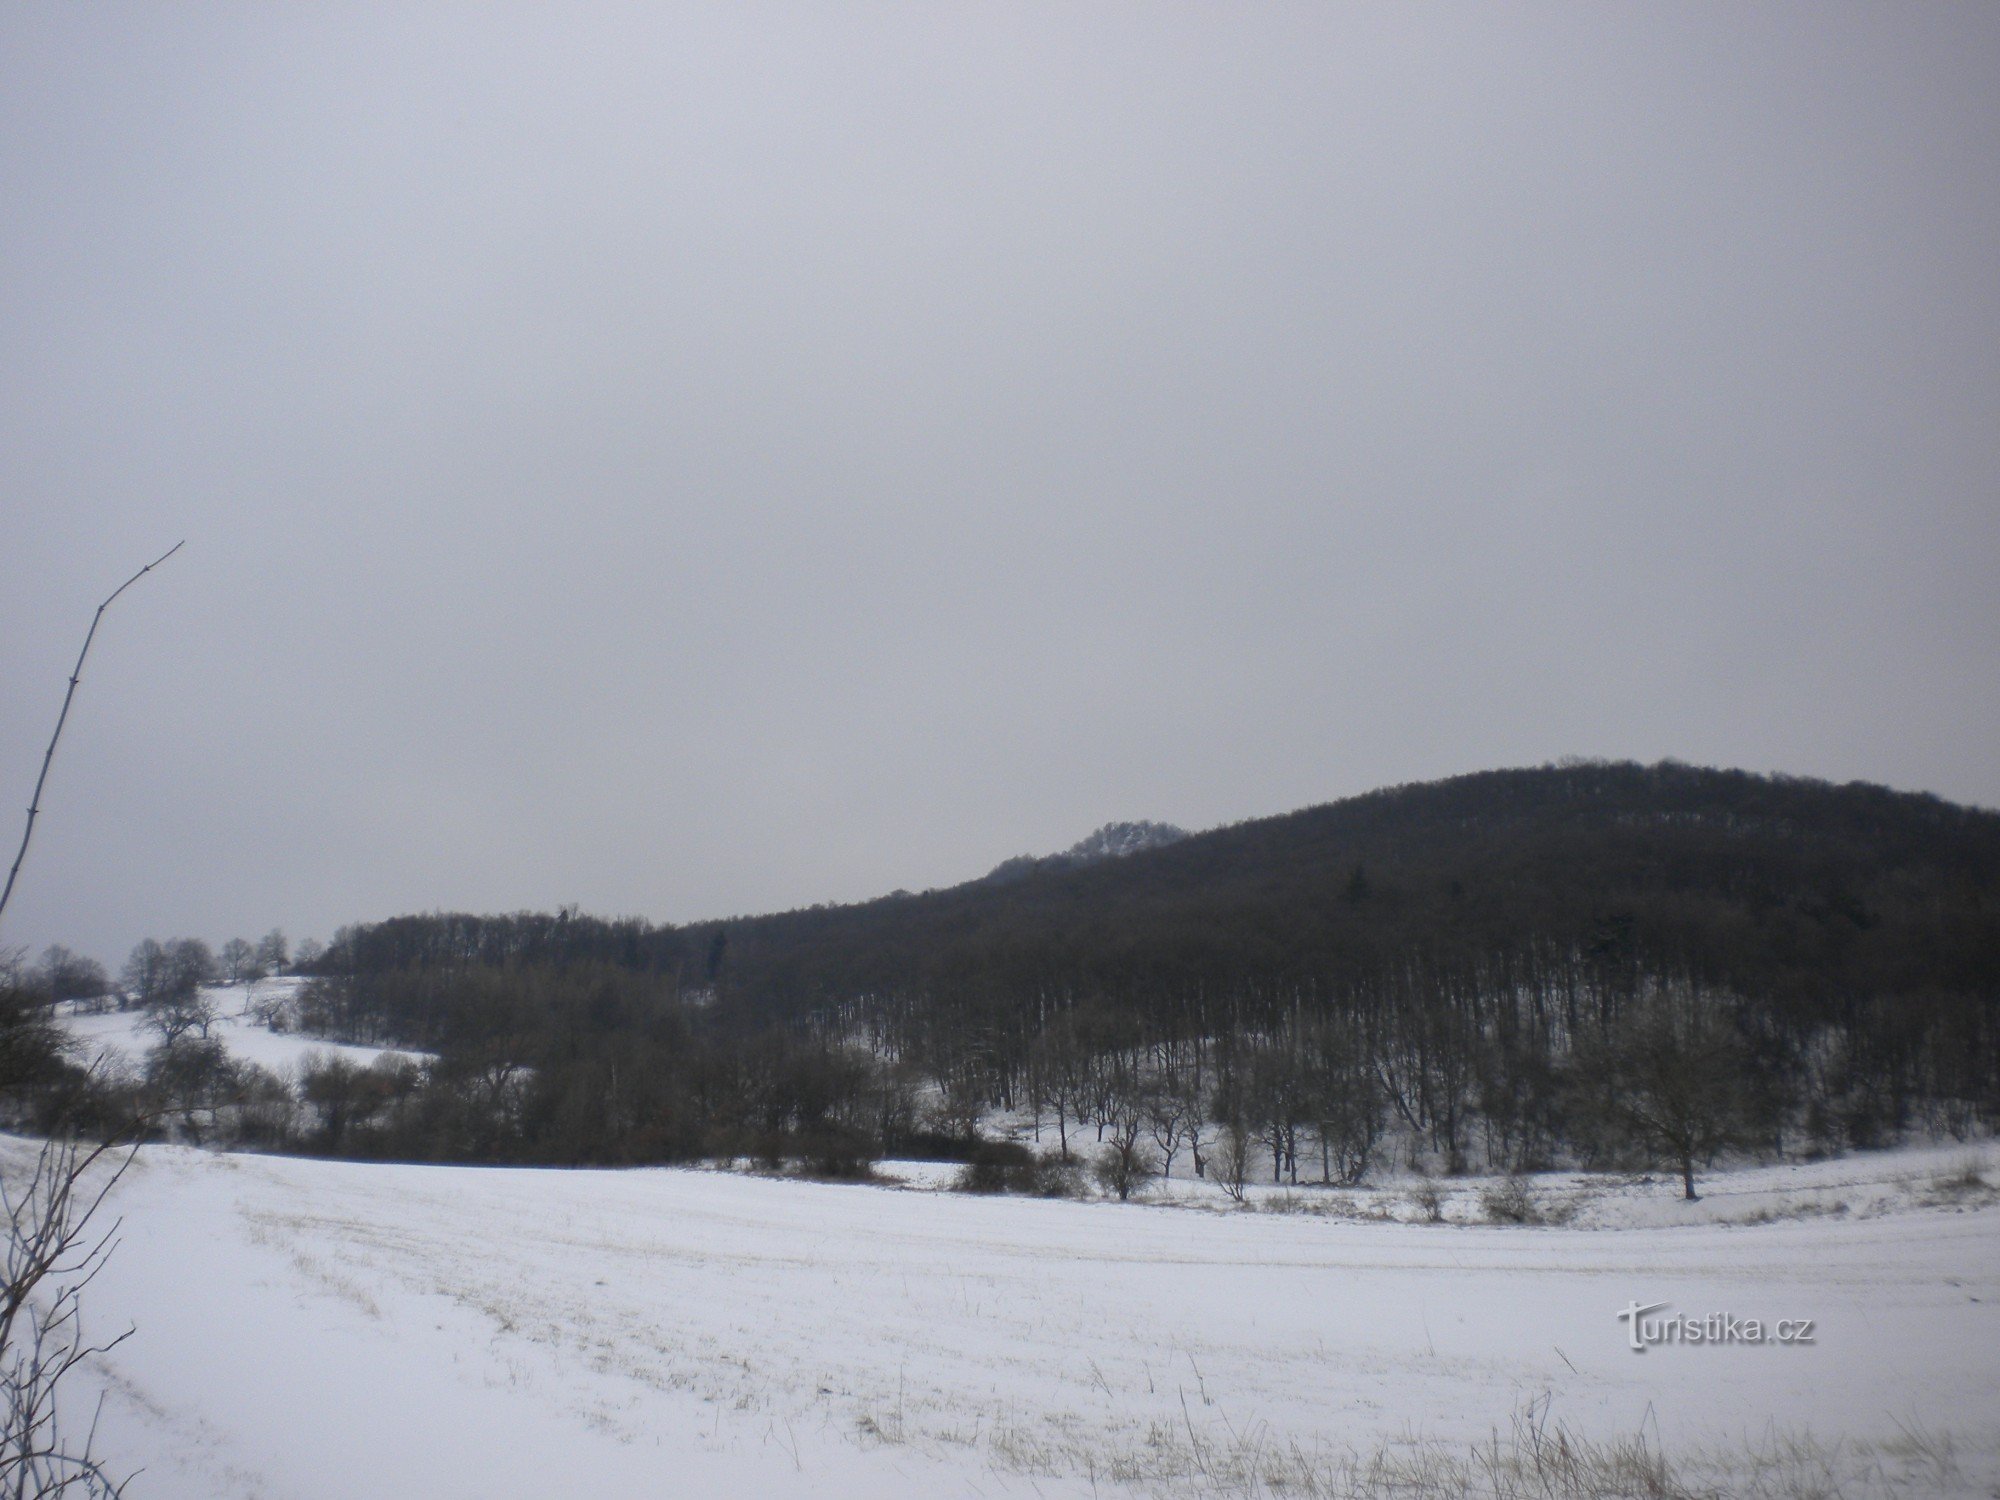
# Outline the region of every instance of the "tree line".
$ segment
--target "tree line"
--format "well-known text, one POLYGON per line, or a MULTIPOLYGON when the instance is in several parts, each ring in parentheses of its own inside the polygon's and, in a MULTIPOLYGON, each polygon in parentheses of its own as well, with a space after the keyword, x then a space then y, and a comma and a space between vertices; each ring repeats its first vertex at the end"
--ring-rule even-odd
POLYGON ((579 914, 411 915, 344 929, 310 963, 295 1022, 326 1034, 429 1053, 424 1066, 321 1080, 294 1139, 316 1150, 458 1160, 663 1161, 723 1153, 848 1163, 878 1151, 978 1152, 975 1122, 996 1107, 1031 1122, 1060 1157, 1078 1142, 1139 1172, 1173 1165, 1303 1180, 1357 1181, 1394 1151, 1438 1171, 1662 1162, 1685 1174, 1723 1149, 1832 1152, 1918 1133, 1966 1135, 2000 1122, 2000 816, 1917 794, 1681 766, 1589 763, 1453 778, 1225 828, 1121 859, 847 906, 672 927, 579 914))

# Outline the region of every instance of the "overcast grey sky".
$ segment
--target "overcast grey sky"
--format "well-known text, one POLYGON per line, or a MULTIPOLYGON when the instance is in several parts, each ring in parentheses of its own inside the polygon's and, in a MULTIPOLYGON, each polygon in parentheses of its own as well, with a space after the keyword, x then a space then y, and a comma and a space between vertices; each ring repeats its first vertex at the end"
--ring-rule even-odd
POLYGON ((176 539, 187 550, 119 601, 93 652, 2 944, 68 943, 116 965, 139 936, 309 934, 410 909, 555 907, 685 920, 951 883, 1127 816, 1205 827, 1411 780, 1585 753, 1864 779, 2000 805, 2000 6, 768 5, 9 5, 0 14, 0 828, 9 858, 68 669, 97 600, 176 539))

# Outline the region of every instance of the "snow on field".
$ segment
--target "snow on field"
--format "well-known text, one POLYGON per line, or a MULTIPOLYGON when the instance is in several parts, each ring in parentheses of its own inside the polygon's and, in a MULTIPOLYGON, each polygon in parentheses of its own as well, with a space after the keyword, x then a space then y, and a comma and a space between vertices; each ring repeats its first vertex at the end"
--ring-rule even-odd
MULTIPOLYGON (((284 1076, 313 1052, 338 1054, 363 1067, 384 1055, 420 1056, 368 1046, 352 1046, 305 1035, 270 1030, 259 1020, 259 1008, 289 1000, 303 980, 287 977, 205 989, 203 993, 215 1006, 219 1017, 210 1033, 224 1043, 231 1055, 284 1076)), ((85 1061, 104 1053, 136 1064, 159 1039, 147 1029, 144 1010, 96 1012, 79 1011, 62 1016, 62 1023, 79 1045, 85 1061)))
MULTIPOLYGON (((1967 1152, 1823 1163, 1825 1176, 1868 1185, 1882 1209, 1765 1222, 1595 1230, 1360 1222, 1314 1214, 1001 1199, 680 1170, 554 1172, 318 1162, 155 1147, 143 1150, 119 1193, 123 1241, 86 1304, 95 1330, 138 1329, 107 1361, 100 1449, 143 1472, 135 1497, 676 1495, 845 1497, 1256 1493, 1262 1458, 1296 1451, 1310 1465, 1427 1437, 1461 1452, 1527 1408, 1594 1439, 1642 1432, 1673 1455, 1761 1446, 1787 1434, 1883 1445, 1891 1467, 1951 1439, 1958 1473, 1914 1492, 1989 1494, 2000 1469, 2000 1212, 1918 1186, 1967 1152), (1617 1311, 1636 1301, 1696 1316, 1814 1319, 1813 1343, 1632 1348, 1617 1311)), ((1639 1219, 1676 1189, 1632 1183, 1605 1196, 1639 1219)), ((0 1160, 18 1164, 28 1145, 0 1137, 0 1160)))
MULTIPOLYGON (((1813 1216, 1869 1216, 1932 1203, 1939 1195, 1933 1183, 1965 1167, 1985 1163, 1988 1179, 2000 1182, 1993 1148, 1949 1144, 1700 1173, 1698 1201, 1685 1201, 1675 1173, 1622 1175, 1554 1171, 1522 1180, 1539 1211, 1548 1221, 1582 1229, 1757 1224, 1813 1216)), ((1490 1224, 1484 1198, 1503 1183, 1494 1177, 1429 1178, 1385 1168, 1371 1173, 1368 1187, 1328 1188, 1302 1178, 1300 1186, 1269 1181, 1269 1157, 1245 1188, 1247 1205, 1264 1212, 1321 1216, 1367 1222, 1425 1222, 1428 1214, 1416 1196, 1421 1188, 1436 1190, 1440 1217, 1449 1224, 1490 1224)), ((1225 1209, 1233 1206, 1215 1181, 1198 1179, 1179 1162, 1171 1181, 1151 1180, 1145 1190, 1149 1200, 1192 1208, 1225 1209)), ((955 1164, 931 1162, 882 1163, 883 1174, 909 1187, 941 1189, 950 1186, 961 1170, 955 1164)), ((1080 1149, 1089 1150, 1088 1132, 1080 1149)))

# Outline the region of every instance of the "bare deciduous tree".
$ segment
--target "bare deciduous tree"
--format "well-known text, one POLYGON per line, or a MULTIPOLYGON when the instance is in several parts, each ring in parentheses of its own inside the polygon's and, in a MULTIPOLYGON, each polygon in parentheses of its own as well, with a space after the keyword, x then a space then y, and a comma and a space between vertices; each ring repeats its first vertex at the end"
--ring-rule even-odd
POLYGON ((259 960, 257 948, 241 937, 228 939, 217 956, 223 982, 233 985, 262 978, 266 971, 259 960))
POLYGON ((1192 1134, 1198 1141, 1199 1102, 1173 1080, 1166 1080, 1144 1094, 1144 1109, 1147 1126, 1160 1158, 1160 1172, 1163 1179, 1170 1176, 1174 1158, 1189 1142, 1192 1134))
POLYGON ((38 966, 42 981, 51 1001, 93 1000, 104 995, 111 985, 102 965, 94 960, 74 953, 60 945, 50 945, 44 952, 38 966))
POLYGON ((56 748, 78 685, 85 660, 105 611, 131 585, 177 552, 184 543, 176 543, 174 547, 127 580, 98 606, 69 680, 55 728, 47 748, 28 811, 23 837, 7 877, 4 888, 0 888, 0 913, 4 913, 29 846, 40 809, 40 800, 56 748))
POLYGON ((1581 1074, 1595 1073, 1608 1083, 1609 1110, 1649 1151, 1679 1168, 1685 1200, 1696 1201, 1695 1167, 1745 1139, 1750 1112, 1744 1082, 1744 1047, 1719 1002, 1690 985, 1656 996, 1620 1021, 1606 1041, 1580 1046, 1572 1066, 1581 1074))
POLYGON ((1097 1161, 1096 1170, 1100 1182, 1123 1202, 1144 1185, 1158 1164, 1153 1151, 1141 1138, 1145 1125, 1144 1112, 1136 1105, 1124 1105, 1116 1110, 1109 1122, 1109 1150, 1097 1161))
POLYGON ((93 1451, 96 1415, 80 1435, 65 1430, 59 1400, 65 1378, 86 1361, 118 1346, 132 1329, 97 1345, 84 1333, 80 1297, 113 1250, 117 1225, 96 1229, 105 1199, 132 1161, 132 1148, 65 1137, 45 1141, 22 1181, 11 1183, 0 1173, 0 1211, 6 1215, 5 1262, 0 1274, 0 1442, 0 1492, 12 1496, 119 1496, 125 1482, 113 1479, 93 1451))
POLYGON ((156 1002, 165 991, 169 967, 166 950, 157 940, 147 937, 135 945, 121 972, 120 982, 124 998, 121 1002, 121 1008, 128 1003, 146 1007, 156 1002))
POLYGON ((1223 1126, 1215 1159, 1218 1169, 1216 1180, 1230 1198, 1239 1204, 1245 1201, 1250 1166, 1252 1135, 1251 1129, 1240 1120, 1232 1120, 1223 1126))
POLYGON ((213 1002, 198 990, 190 988, 165 996, 153 1005, 144 1025, 159 1036, 163 1046, 171 1047, 185 1038, 193 1037, 206 1042, 219 1016, 213 1002))
MULTIPOLYGON (((45 1140, 24 1180, 12 1184, 0 1161, 0 1213, 6 1217, 4 1263, 0 1265, 0 1430, 0 1492, 21 1500, 69 1494, 117 1497, 124 1488, 94 1455, 96 1415, 80 1438, 64 1429, 59 1402, 63 1382, 81 1363, 115 1349, 133 1330, 93 1345, 84 1332, 80 1299, 115 1247, 116 1224, 100 1233, 93 1229, 106 1198, 131 1163, 137 1145, 121 1150, 112 1139, 87 1144, 71 1133, 45 1140)), ((133 575, 98 606, 78 657, 35 786, 22 839, 0 894, 0 913, 11 897, 39 815, 41 797, 91 643, 106 610, 128 587, 179 550, 180 543, 133 575)))
POLYGON ((282 929, 274 928, 255 944, 255 961, 269 974, 279 974, 285 970, 289 962, 288 942, 282 929))

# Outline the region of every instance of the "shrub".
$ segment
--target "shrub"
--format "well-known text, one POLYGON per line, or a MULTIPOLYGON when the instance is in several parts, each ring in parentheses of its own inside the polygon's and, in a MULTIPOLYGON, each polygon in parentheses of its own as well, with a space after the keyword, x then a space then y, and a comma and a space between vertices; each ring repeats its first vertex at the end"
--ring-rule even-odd
POLYGON ((1051 1198, 1078 1196, 1082 1190, 1078 1164, 1055 1153, 1039 1157, 1017 1142, 980 1142, 974 1147, 966 1164, 952 1184, 957 1191, 979 1194, 1007 1193, 1051 1198))
POLYGON ((1969 1156, 1934 1177, 1930 1186, 1937 1192, 1951 1194, 1980 1193, 1988 1188, 1981 1163, 1977 1157, 1969 1156))
POLYGON ((1550 1211, 1530 1188, 1525 1178, 1517 1174, 1510 1175, 1481 1191, 1480 1198, 1482 1210, 1490 1222, 1523 1225, 1542 1225, 1553 1221, 1550 1211))
POLYGON ((1920 1195, 1920 1201, 1935 1205, 1972 1202, 1985 1199, 1993 1195, 1995 1190, 1985 1177, 1981 1161, 1975 1156, 1969 1156, 1930 1178, 1927 1192, 1920 1195))
POLYGON ((1143 1191, 1158 1168, 1158 1158, 1151 1148, 1137 1140, 1135 1133, 1120 1129, 1115 1132, 1109 1148, 1096 1164, 1093 1170, 1098 1182, 1122 1201, 1128 1200, 1134 1193, 1143 1191))
POLYGON ((859 1181, 873 1179, 880 1152, 875 1140, 861 1131, 834 1126, 829 1126, 801 1135, 794 1143, 801 1174, 825 1179, 859 1181))
POLYGON ((1074 1198, 1082 1195, 1083 1187, 1080 1165, 1073 1159, 1065 1158, 1057 1153, 1050 1153, 1036 1160, 1028 1180, 1030 1185, 1023 1190, 1034 1196, 1046 1198, 1074 1198))
POLYGON ((993 1195, 1009 1192, 1011 1186, 1009 1169, 995 1162, 976 1160, 967 1162, 953 1179, 952 1186, 955 1191, 974 1194, 993 1195))

